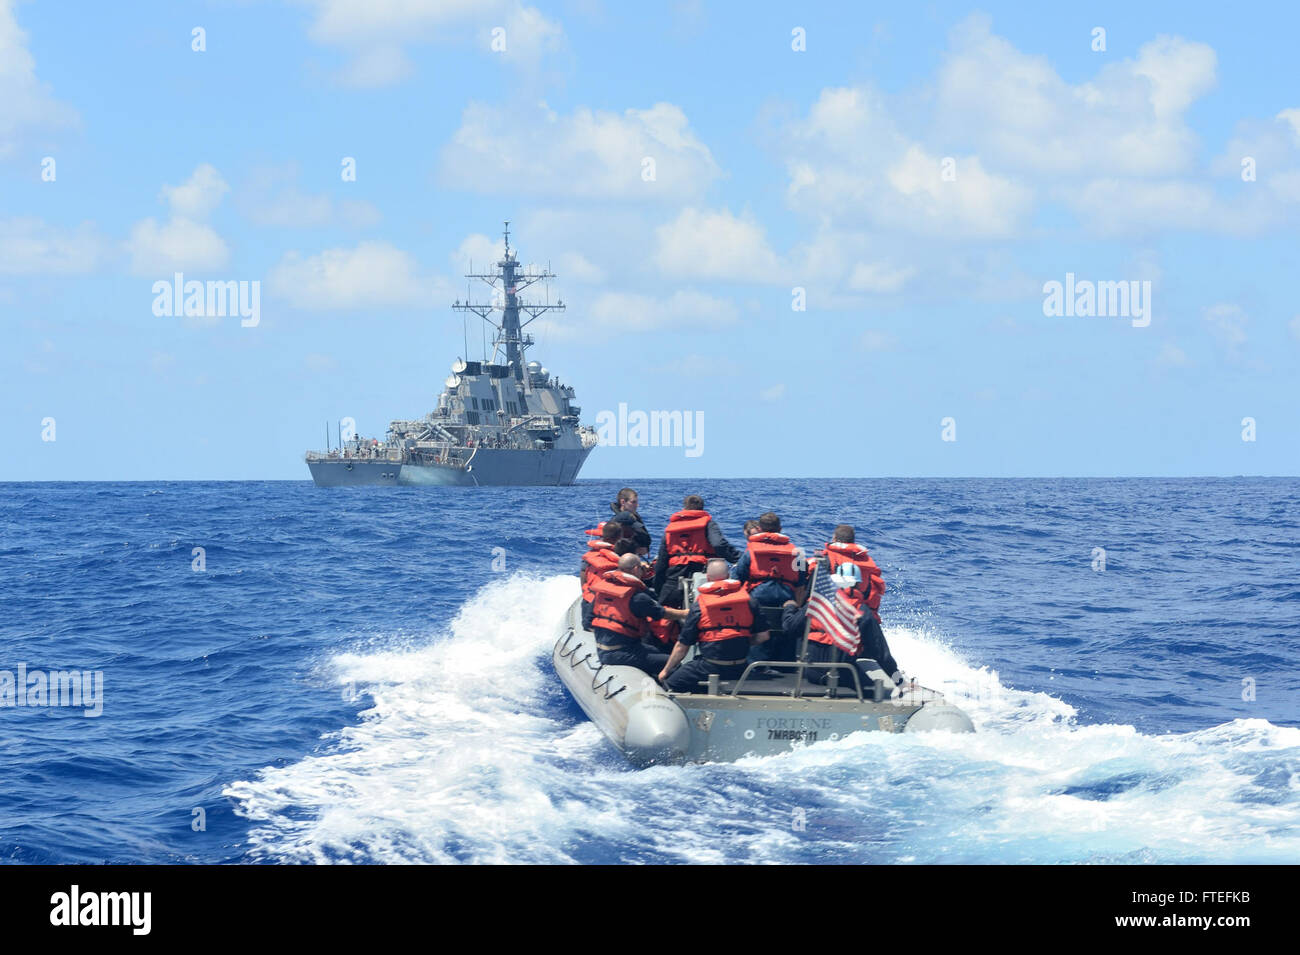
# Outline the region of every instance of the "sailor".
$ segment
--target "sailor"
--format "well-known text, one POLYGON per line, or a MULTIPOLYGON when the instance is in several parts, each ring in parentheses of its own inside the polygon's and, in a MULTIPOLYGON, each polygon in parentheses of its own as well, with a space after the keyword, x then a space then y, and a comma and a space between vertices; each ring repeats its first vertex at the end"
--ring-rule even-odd
MULTIPOLYGON (((885 586, 880 569, 865 549, 854 543, 855 531, 852 525, 842 524, 835 528, 833 539, 820 557, 817 572, 829 574, 847 604, 859 613, 857 643, 851 652, 836 641, 816 619, 807 619, 805 609, 792 602, 785 605, 782 623, 787 633, 807 627, 807 653, 809 662, 840 662, 873 661, 897 686, 904 678, 891 652, 881 626, 878 610, 885 586)), ((831 670, 808 669, 804 675, 814 683, 825 683, 831 670)))
POLYGON ((699 683, 715 673, 722 679, 736 679, 744 673, 752 640, 760 643, 769 638, 759 613, 758 601, 740 581, 728 578, 727 562, 720 558, 708 560, 706 575, 708 580, 698 588, 695 604, 684 622, 676 645, 659 675, 659 680, 674 692, 697 692, 699 683), (689 647, 698 644, 697 656, 689 662, 679 666, 689 647))
POLYGON ((592 601, 591 586, 606 572, 617 568, 617 556, 614 546, 621 541, 622 530, 621 526, 612 522, 606 522, 602 525, 600 539, 590 541, 587 550, 582 556, 579 575, 581 585, 584 610, 592 601))
POLYGON ((635 553, 626 553, 619 557, 618 568, 607 572, 592 586, 593 602, 583 608, 582 625, 595 635, 599 659, 602 664, 634 666, 652 677, 659 673, 668 659, 668 653, 650 651, 642 641, 648 630, 648 621, 665 619, 683 620, 687 611, 663 607, 651 596, 638 572, 640 560, 635 553))
POLYGON ((717 524, 705 509, 701 496, 690 494, 683 499, 683 509, 671 515, 656 559, 654 588, 664 606, 680 604, 682 599, 682 581, 703 570, 709 558, 720 556, 730 563, 736 562, 740 556, 739 552, 728 542, 717 524))
POLYGON ((629 514, 633 519, 635 527, 635 538, 639 554, 643 556, 648 554, 652 541, 651 537, 637 510, 639 499, 638 492, 634 489, 626 487, 621 489, 610 506, 616 515, 623 514, 629 514))
POLYGON ((745 522, 743 526, 743 536, 747 539, 753 534, 758 533, 760 530, 759 522, 753 518, 745 522))
POLYGON ((773 634, 772 642, 761 648, 755 648, 760 659, 793 660, 796 652, 794 641, 786 639, 781 624, 783 605, 788 601, 801 602, 807 582, 806 560, 801 550, 791 543, 789 537, 781 533, 781 523, 778 515, 770 511, 757 518, 758 531, 748 535, 747 549, 733 569, 731 576, 745 584, 746 588, 758 601, 766 626, 773 634))

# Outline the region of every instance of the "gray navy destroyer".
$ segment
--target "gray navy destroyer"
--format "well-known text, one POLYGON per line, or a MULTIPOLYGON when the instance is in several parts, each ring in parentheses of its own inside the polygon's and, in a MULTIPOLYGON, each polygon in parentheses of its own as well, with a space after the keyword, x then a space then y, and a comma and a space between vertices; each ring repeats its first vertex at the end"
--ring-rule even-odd
POLYGON ((494 291, 491 303, 454 302, 453 309, 477 315, 494 328, 492 360, 455 360, 433 411, 418 420, 392 420, 384 440, 340 434, 339 447, 306 453, 306 460, 316 486, 381 485, 556 486, 572 484, 597 440, 595 430, 580 425, 581 410, 572 387, 561 383, 536 361, 526 361, 526 351, 535 341, 522 330, 543 313, 564 310, 563 302, 526 301, 519 296, 525 289, 556 277, 549 271, 520 267, 506 222, 504 253, 493 274, 468 273, 467 279, 481 281, 494 291))

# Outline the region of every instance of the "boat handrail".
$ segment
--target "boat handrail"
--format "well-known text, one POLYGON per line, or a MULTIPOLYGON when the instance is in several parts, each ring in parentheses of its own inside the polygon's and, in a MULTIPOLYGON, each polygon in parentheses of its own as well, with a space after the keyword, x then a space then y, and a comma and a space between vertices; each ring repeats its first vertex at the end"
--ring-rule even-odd
POLYGON ((774 661, 755 661, 749 663, 733 686, 729 695, 734 697, 740 695, 741 688, 755 668, 797 668, 796 685, 793 692, 793 698, 803 698, 802 688, 804 670, 811 667, 819 669, 846 669, 852 672, 854 680, 854 688, 859 702, 865 702, 860 672, 856 665, 840 662, 774 661))

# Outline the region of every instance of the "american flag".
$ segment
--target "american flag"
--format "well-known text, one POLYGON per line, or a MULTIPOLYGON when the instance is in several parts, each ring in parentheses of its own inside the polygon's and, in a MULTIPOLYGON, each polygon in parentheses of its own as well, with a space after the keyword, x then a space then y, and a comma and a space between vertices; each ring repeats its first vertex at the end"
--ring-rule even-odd
POLYGON ((814 574, 813 591, 808 599, 807 612, 831 638, 838 648, 851 655, 856 654, 860 641, 858 626, 861 614, 844 596, 824 568, 819 567, 814 574))

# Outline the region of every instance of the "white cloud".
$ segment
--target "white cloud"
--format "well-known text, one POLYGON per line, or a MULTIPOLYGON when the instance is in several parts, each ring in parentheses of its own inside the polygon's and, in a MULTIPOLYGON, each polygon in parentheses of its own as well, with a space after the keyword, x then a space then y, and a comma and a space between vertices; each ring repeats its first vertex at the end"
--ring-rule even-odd
POLYGON ((165 272, 192 270, 204 271, 222 268, 228 263, 229 253, 226 243, 210 225, 199 220, 207 217, 219 204, 229 187, 215 168, 208 164, 200 164, 185 183, 179 186, 163 185, 160 196, 170 206, 171 218, 162 223, 149 217, 134 224, 125 245, 131 259, 131 271, 136 275, 155 276, 165 272))
POLYGON ((895 268, 886 263, 857 263, 849 279, 849 287, 856 291, 886 294, 898 292, 918 271, 911 267, 895 268))
POLYGON ((448 287, 436 277, 422 274, 412 256, 386 242, 365 240, 352 249, 341 248, 329 249, 308 257, 291 250, 270 272, 267 279, 268 293, 298 308, 316 310, 354 309, 380 306, 445 304, 440 299, 451 297, 448 287))
POLYGON ((229 186, 213 166, 205 163, 198 165, 188 181, 179 186, 164 185, 161 191, 162 197, 169 205, 174 216, 195 219, 205 218, 215 209, 229 190, 229 186))
POLYGON ((693 290, 679 290, 665 298, 640 293, 617 291, 598 294, 576 322, 562 318, 538 320, 539 332, 553 338, 589 340, 609 338, 628 333, 638 333, 676 328, 710 329, 730 326, 738 320, 739 311, 733 301, 693 290))
POLYGON ((136 223, 132 228, 126 246, 131 259, 131 270, 133 274, 151 276, 189 269, 203 271, 222 268, 228 263, 229 252, 225 242, 209 225, 178 217, 162 223, 150 218, 136 223))
POLYGON ((77 120, 75 111, 54 98, 48 86, 37 79, 34 59, 26 46, 27 37, 17 23, 12 0, 0 0, 0 159, 14 153, 19 138, 32 130, 67 125, 77 120))
POLYGON ((266 227, 291 228, 319 228, 341 225, 351 228, 366 228, 376 225, 382 218, 377 208, 365 200, 337 199, 327 194, 306 194, 299 189, 297 182, 299 171, 296 164, 291 163, 276 167, 267 167, 257 170, 237 195, 236 201, 242 214, 255 225, 266 227))
POLYGON ((1092 79, 1073 85, 1062 79, 1045 57, 1022 53, 1004 38, 993 34, 988 16, 976 14, 954 29, 937 79, 935 120, 947 136, 967 139, 998 167, 1056 175, 1151 175, 1177 173, 1191 167, 1197 141, 1183 118, 1187 107, 1215 85, 1217 58, 1212 47, 1178 37, 1160 36, 1140 47, 1136 58, 1104 64, 1092 79))
POLYGON ((1246 329, 1247 317, 1244 311, 1235 304, 1221 303, 1205 308, 1204 318, 1215 338, 1230 352, 1235 351, 1247 341, 1246 329))
POLYGON ((806 117, 787 128, 784 138, 789 179, 786 196, 791 207, 835 224, 852 222, 886 228, 896 232, 953 237, 990 237, 1012 234, 1029 214, 1032 191, 1004 177, 987 172, 977 156, 942 156, 899 132, 882 96, 867 88, 824 89, 806 117), (954 159, 955 177, 945 176, 944 159, 954 159))
POLYGON ((545 56, 564 49, 564 35, 561 27, 537 9, 514 0, 300 0, 314 10, 315 18, 308 31, 312 41, 341 49, 350 59, 337 76, 344 85, 371 87, 390 85, 411 76, 415 72, 404 50, 411 45, 435 42, 448 42, 475 47, 487 54, 527 68, 535 68, 545 56), (503 29, 504 50, 493 49, 494 29, 503 29))
POLYGON ((1299 314, 1292 318, 1288 325, 1292 337, 1298 341, 1300 341, 1300 314, 1299 314))
POLYGON ((698 195, 720 173, 708 148, 696 138, 682 109, 664 102, 645 109, 628 109, 621 113, 579 107, 570 115, 561 115, 540 104, 534 112, 475 103, 465 109, 460 126, 441 153, 442 177, 450 185, 482 192, 515 194, 523 183, 532 194, 588 198, 618 198, 654 201, 677 200, 698 195), (654 160, 654 182, 643 179, 643 159, 654 160))
POLYGON ((657 247, 653 261, 667 275, 699 278, 730 279, 754 282, 785 282, 785 272, 768 246, 763 228, 751 216, 735 217, 729 211, 711 212, 687 207, 672 221, 656 229, 657 247))
POLYGON ((1193 364, 1185 351, 1177 345, 1170 343, 1165 343, 1154 361, 1157 366, 1173 368, 1189 367, 1193 364))
POLYGON ((759 396, 761 400, 768 401, 774 401, 782 399, 786 392, 786 385, 783 383, 778 383, 760 391, 759 396))
POLYGON ((51 226, 34 217, 0 220, 0 274, 71 274, 93 271, 109 257, 109 245, 98 233, 91 223, 84 223, 75 229, 67 230, 51 226))

